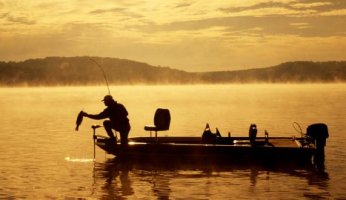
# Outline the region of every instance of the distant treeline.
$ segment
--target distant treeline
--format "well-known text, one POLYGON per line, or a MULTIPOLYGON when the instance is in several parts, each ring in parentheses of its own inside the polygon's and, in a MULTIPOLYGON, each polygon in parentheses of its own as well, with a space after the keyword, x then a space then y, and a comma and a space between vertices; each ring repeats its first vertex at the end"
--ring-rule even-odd
POLYGON ((277 83, 336 82, 346 82, 346 61, 336 62, 307 62, 303 61, 297 62, 288 62, 273 67, 254 69, 234 71, 202 72, 189 72, 173 69, 168 67, 152 66, 148 64, 124 59, 95 57, 48 57, 43 59, 31 59, 21 62, 0 62, 0 86, 41 86, 72 85, 87 85, 104 84, 105 80, 101 69, 96 63, 100 65, 106 74, 109 84, 184 84, 207 83, 247 83, 260 82, 277 83))
POLYGON ((229 82, 246 83, 253 82, 276 83, 315 83, 342 82, 346 82, 346 61, 334 61, 322 62, 300 61, 292 62, 283 63, 279 65, 271 67, 265 68, 254 69, 235 71, 213 72, 201 73, 202 80, 208 82, 229 82))

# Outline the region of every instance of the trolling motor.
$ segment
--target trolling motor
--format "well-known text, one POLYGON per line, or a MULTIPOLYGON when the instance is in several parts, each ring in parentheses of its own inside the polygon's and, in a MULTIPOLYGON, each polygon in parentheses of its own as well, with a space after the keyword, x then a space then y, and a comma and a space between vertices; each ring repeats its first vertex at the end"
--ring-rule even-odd
POLYGON ((91 127, 93 130, 93 139, 94 153, 94 160, 95 158, 95 142, 97 138, 96 133, 96 129, 102 127, 101 125, 92 125, 91 127))
POLYGON ((324 170, 325 166, 324 167, 325 156, 325 152, 326 140, 329 136, 328 129, 327 125, 323 123, 317 123, 315 124, 309 125, 307 128, 307 132, 306 134, 309 139, 313 141, 310 141, 315 144, 315 152, 313 158, 313 163, 317 169, 324 170))

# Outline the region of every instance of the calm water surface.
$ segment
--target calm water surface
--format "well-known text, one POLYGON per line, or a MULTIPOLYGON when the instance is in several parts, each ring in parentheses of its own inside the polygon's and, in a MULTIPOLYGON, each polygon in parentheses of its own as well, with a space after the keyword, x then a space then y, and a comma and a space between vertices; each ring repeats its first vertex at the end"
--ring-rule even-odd
MULTIPOLYGON (((127 107, 132 127, 130 136, 148 136, 143 127, 147 124, 151 124, 155 110, 159 107, 169 108, 172 116, 171 129, 158 134, 165 136, 200 136, 207 122, 213 129, 218 128, 222 135, 245 136, 251 123, 257 123, 260 136, 264 135, 264 131, 268 130, 270 136, 300 136, 292 126, 292 122, 299 122, 304 131, 309 124, 323 122, 329 126, 330 136, 327 142, 326 153, 326 175, 317 174, 308 169, 290 169, 271 167, 234 165, 230 166, 216 166, 188 164, 178 166, 168 162, 158 166, 150 163, 137 164, 121 162, 97 149, 95 162, 93 158, 92 124, 102 122, 85 119, 78 133, 74 130, 76 116, 81 109, 89 113, 97 113, 105 108, 101 100, 107 92, 106 87, 66 87, 44 88, 0 88, 0 116, 1 120, 0 133, 0 199, 299 199, 346 199, 346 106, 346 84, 277 85, 262 84, 258 85, 199 85, 177 86, 111 86, 112 95, 127 107)), ((105 134, 100 128, 97 134, 105 134)))

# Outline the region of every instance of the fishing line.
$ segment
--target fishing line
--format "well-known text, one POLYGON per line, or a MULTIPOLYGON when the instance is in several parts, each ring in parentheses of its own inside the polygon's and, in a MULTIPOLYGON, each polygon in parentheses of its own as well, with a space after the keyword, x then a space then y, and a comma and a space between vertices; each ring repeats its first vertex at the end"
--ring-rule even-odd
POLYGON ((109 85, 105 72, 100 64, 98 63, 93 59, 89 57, 88 58, 98 66, 102 73, 106 83, 108 91, 108 94, 111 95, 109 87, 109 85))
POLYGON ((296 131, 301 134, 301 138, 302 136, 303 138, 304 134, 301 127, 299 123, 295 122, 294 121, 292 125, 296 131))

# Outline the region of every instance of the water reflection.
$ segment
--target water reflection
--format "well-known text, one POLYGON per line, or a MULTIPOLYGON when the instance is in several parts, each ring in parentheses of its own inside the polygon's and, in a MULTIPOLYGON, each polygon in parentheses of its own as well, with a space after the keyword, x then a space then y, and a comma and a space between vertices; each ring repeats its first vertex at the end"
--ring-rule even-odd
POLYGON ((94 172, 94 183, 96 188, 99 182, 104 182, 101 186, 102 192, 103 190, 104 195, 103 195, 105 199, 121 199, 126 196, 130 196, 134 194, 131 181, 129 177, 129 173, 131 169, 131 167, 125 163, 120 164, 116 162, 115 163, 113 159, 109 159, 104 163, 95 163, 94 172))
MULTIPOLYGON (((296 190, 302 190, 300 195, 308 199, 316 199, 330 197, 328 190, 328 182, 329 178, 327 173, 317 173, 310 169, 298 168, 291 168, 259 166, 239 165, 232 164, 222 165, 214 165, 202 163, 185 163, 185 164, 169 162, 158 163, 140 162, 135 162, 127 160, 121 160, 115 158, 99 163, 95 163, 94 174, 95 189, 101 191, 103 199, 124 199, 128 197, 144 198, 153 197, 160 199, 168 199, 180 197, 188 197, 197 193, 194 190, 198 191, 202 198, 207 198, 215 196, 228 197, 230 193, 236 194, 242 192, 233 190, 234 186, 239 185, 241 190, 242 185, 247 187, 247 191, 256 195, 265 182, 275 188, 277 184, 289 184, 289 187, 296 187, 296 190), (198 184, 199 189, 189 188, 189 185, 195 186, 198 184), (206 190, 201 189, 204 182, 206 190), (214 184, 218 182, 222 183, 219 186, 214 184), (220 191, 220 195, 215 193, 220 191), (213 190, 217 187, 216 192, 213 190)), ((262 195, 268 195, 271 189, 267 189, 262 195)), ((297 196, 291 196, 292 198, 297 196)))

